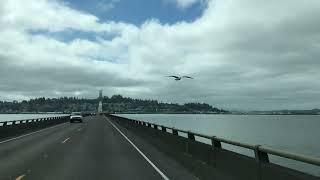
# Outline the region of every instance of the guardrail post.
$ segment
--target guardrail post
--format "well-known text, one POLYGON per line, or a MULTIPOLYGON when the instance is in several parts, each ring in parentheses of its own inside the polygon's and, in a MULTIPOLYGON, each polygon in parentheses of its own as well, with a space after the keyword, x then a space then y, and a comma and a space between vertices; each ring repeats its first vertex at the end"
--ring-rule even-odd
POLYGON ((166 127, 162 126, 162 130, 161 128, 162 132, 167 132, 166 127))
POLYGON ((222 149, 221 141, 220 141, 215 137, 217 136, 213 136, 212 138, 211 136, 212 151, 213 151, 212 156, 212 158, 210 158, 209 163, 214 167, 218 166, 217 165, 217 154, 220 149, 222 149))
POLYGON ((214 135, 211 139, 212 146, 215 148, 217 148, 221 149, 222 147, 221 143, 214 135))
POLYGON ((154 129, 158 129, 158 125, 154 124, 154 129))
POLYGON ((149 123, 146 124, 148 125, 146 126, 151 127, 151 124, 149 123))
POLYGON ((188 139, 193 140, 195 140, 195 135, 189 131, 188 130, 187 136, 188 134, 188 139))
MULTIPOLYGON (((187 134, 188 139, 194 141, 195 141, 195 136, 192 132, 188 131, 187 134)), ((186 153, 189 153, 190 149, 189 151, 189 141, 187 141, 186 144, 186 153)))
POLYGON ((268 154, 259 150, 259 147, 262 145, 258 145, 256 146, 254 152, 255 150, 255 157, 256 161, 260 163, 260 162, 269 163, 269 159, 268 154))
POLYGON ((268 154, 259 150, 259 147, 262 145, 258 145, 256 146, 255 147, 255 151, 254 149, 255 155, 255 159, 257 163, 258 167, 257 170, 258 168, 258 178, 256 179, 261 180, 262 178, 262 174, 261 176, 262 172, 261 173, 262 169, 262 163, 267 163, 271 162, 269 160, 268 154))
POLYGON ((176 129, 172 128, 172 134, 178 136, 178 131, 176 129))

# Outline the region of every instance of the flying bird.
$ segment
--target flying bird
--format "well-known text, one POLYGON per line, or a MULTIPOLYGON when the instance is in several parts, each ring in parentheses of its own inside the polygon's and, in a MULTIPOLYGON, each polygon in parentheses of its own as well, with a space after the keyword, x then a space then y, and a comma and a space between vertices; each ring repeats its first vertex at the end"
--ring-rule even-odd
POLYGON ((184 78, 193 79, 195 78, 188 76, 176 76, 170 75, 172 76, 165 76, 168 77, 172 77, 175 79, 173 80, 179 81, 184 78))

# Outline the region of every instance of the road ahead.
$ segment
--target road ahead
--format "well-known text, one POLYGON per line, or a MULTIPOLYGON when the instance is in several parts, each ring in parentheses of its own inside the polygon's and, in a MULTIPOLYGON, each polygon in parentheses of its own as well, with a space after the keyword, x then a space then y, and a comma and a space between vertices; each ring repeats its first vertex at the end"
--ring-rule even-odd
POLYGON ((157 180, 166 179, 197 179, 176 162, 168 157, 146 142, 121 128, 117 123, 109 121, 107 118, 100 116, 86 118, 84 123, 65 123, 19 138, 7 141, 0 142, 0 180, 5 179, 12 179, 23 180, 28 179, 37 180, 87 180, 91 179, 96 180, 107 180, 127 179, 148 180, 153 179, 157 180))

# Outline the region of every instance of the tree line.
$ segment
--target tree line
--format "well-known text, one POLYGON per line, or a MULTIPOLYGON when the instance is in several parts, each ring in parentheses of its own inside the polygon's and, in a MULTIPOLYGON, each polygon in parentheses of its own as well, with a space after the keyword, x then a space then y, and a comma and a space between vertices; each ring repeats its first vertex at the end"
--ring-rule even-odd
MULTIPOLYGON (((110 97, 106 96, 102 97, 103 106, 103 110, 112 113, 228 113, 228 111, 214 107, 208 104, 204 103, 187 103, 183 104, 173 103, 168 103, 160 102, 156 100, 136 99, 128 97, 124 97, 121 95, 114 95, 110 97)), ((96 111, 97 109, 99 99, 91 99, 71 97, 49 98, 42 97, 28 100, 7 102, 9 101, 0 101, 0 113, 29 113, 52 112, 57 112, 68 113, 73 112, 96 111)))

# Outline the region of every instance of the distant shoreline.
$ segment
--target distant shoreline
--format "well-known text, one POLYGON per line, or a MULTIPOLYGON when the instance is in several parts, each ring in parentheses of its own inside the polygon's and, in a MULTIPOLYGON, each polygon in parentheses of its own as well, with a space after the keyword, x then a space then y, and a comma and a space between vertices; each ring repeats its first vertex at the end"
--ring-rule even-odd
POLYGON ((221 114, 215 113, 110 113, 113 114, 197 114, 202 115, 200 114, 207 115, 274 115, 283 116, 298 115, 320 115, 320 114, 241 114, 225 113, 219 113, 221 114))
MULTIPOLYGON (((299 115, 320 115, 320 114, 254 114, 236 113, 192 113, 184 112, 178 113, 180 112, 168 113, 164 113, 142 112, 137 113, 127 112, 120 112, 122 113, 116 112, 118 113, 109 113, 112 114, 156 114, 173 114, 171 115, 177 114, 175 115, 184 114, 189 114, 196 115, 194 114, 201 115, 237 115, 265 115, 282 116, 299 115)), ((2 114, 69 114, 71 113, 57 112, 21 112, 0 112, 0 116, 2 114)))

